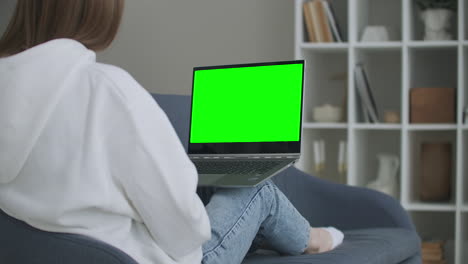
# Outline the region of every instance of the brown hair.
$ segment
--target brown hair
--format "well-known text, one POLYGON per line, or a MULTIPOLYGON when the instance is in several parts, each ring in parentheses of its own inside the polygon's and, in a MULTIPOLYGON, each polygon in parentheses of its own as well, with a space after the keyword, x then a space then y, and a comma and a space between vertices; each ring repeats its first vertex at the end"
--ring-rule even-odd
POLYGON ((88 48, 97 51, 107 48, 113 41, 117 33, 123 13, 124 0, 18 0, 13 16, 5 32, 0 40, 0 57, 13 55, 40 44, 54 39, 63 38, 68 38, 76 40, 80 42, 88 48))

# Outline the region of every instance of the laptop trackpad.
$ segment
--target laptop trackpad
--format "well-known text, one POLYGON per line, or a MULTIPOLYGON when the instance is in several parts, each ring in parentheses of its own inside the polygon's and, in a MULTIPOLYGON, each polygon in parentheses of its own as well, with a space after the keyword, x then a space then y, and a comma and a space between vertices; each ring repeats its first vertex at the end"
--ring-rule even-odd
POLYGON ((204 175, 199 175, 199 180, 198 185, 204 186, 202 185, 211 185, 213 184, 223 177, 227 175, 225 174, 202 174, 204 175))

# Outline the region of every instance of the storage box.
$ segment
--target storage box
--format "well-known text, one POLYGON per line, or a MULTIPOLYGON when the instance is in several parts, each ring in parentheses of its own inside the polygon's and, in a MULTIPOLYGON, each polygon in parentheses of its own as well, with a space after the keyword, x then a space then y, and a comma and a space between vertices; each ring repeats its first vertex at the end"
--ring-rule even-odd
POLYGON ((412 88, 410 92, 410 123, 456 123, 456 102, 456 93, 454 88, 412 88))
POLYGON ((445 201, 450 200, 452 183, 452 169, 453 164, 452 157, 452 145, 448 142, 426 142, 421 145, 420 176, 420 187, 419 194, 421 201, 445 201))

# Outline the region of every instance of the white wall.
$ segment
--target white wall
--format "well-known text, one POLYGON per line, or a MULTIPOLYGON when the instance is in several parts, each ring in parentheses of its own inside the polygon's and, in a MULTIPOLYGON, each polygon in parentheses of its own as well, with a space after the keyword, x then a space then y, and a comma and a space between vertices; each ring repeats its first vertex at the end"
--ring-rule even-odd
MULTIPOLYGON (((111 48, 98 56, 100 61, 120 66, 128 71, 146 88, 151 92, 185 94, 191 93, 192 67, 199 66, 294 59, 294 0, 200 0, 190 1, 168 0, 127 0, 123 23, 119 35, 111 48)), ((0 10, 4 10, 3 5, 14 0, 0 0, 0 10)), ((5 22, 4 15, 0 12, 0 30, 5 22)))
POLYGON ((100 56, 101 60, 107 62, 118 65, 129 71, 144 87, 153 92, 187 94, 191 93, 192 71, 193 66, 226 64, 261 61, 292 59, 294 55, 294 17, 293 11, 294 1, 290 0, 204 0, 188 1, 166 0, 157 1, 153 0, 126 1, 126 11, 120 34, 111 49, 100 56))
POLYGON ((0 0, 0 35, 2 35, 8 24, 10 17, 12 14, 14 8, 15 0, 0 0))

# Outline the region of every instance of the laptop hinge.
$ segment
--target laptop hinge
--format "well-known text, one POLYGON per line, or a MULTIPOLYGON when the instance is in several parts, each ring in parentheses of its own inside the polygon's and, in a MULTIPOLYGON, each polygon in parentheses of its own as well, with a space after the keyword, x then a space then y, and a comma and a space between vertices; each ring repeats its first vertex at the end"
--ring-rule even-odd
POLYGON ((224 155, 222 156, 210 154, 211 155, 196 154, 192 154, 188 156, 192 159, 224 159, 222 160, 229 159, 298 159, 300 158, 300 154, 264 154, 260 155, 250 154, 242 154, 224 155))

